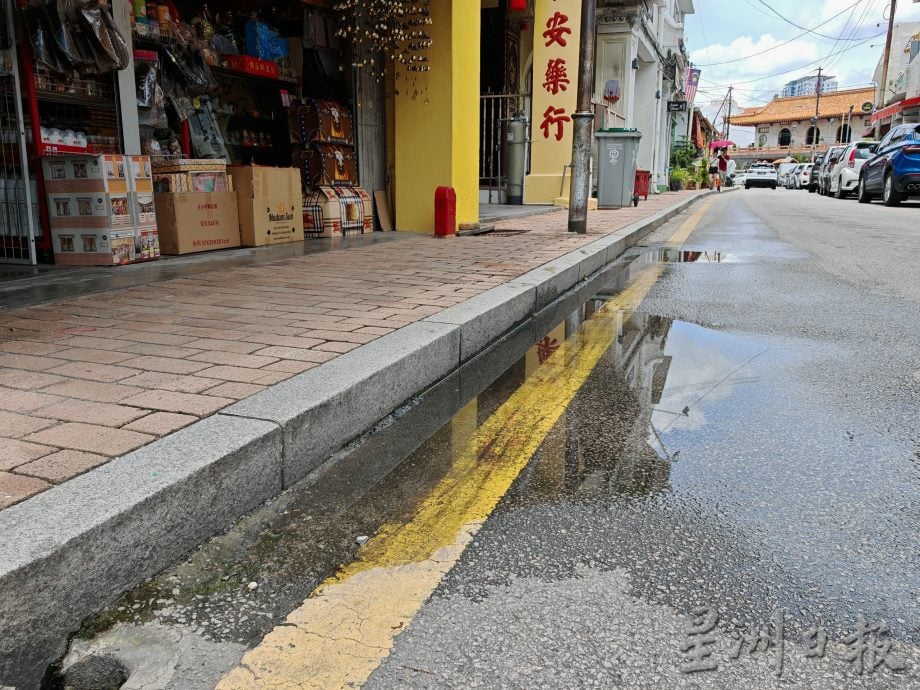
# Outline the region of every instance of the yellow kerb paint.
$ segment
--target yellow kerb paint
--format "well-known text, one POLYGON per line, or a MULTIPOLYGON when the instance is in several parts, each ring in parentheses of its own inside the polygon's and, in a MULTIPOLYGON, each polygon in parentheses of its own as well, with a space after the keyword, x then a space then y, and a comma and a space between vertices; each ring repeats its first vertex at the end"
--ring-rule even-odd
MULTIPOLYGON (((242 663, 219 683, 218 690, 236 690, 359 687, 388 654, 397 635, 404 629, 450 569, 557 422, 615 338, 619 311, 625 319, 635 310, 664 271, 658 263, 640 272, 629 286, 583 324, 579 331, 562 344, 476 432, 455 460, 450 471, 422 502, 410 523, 385 525, 359 552, 359 558, 320 585, 304 603, 242 658, 242 663)), ((710 200, 688 219, 667 242, 684 242, 711 204, 710 200)))

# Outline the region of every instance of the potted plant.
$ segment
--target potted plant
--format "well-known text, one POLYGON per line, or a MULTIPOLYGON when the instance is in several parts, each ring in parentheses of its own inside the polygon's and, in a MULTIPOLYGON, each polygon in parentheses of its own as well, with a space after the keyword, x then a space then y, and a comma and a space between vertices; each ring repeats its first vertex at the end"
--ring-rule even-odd
POLYGON ((697 172, 697 180, 699 189, 703 189, 708 188, 709 184, 709 180, 708 167, 705 161, 699 166, 697 172))
POLYGON ((671 169, 670 178, 670 187, 671 191, 679 191, 683 188, 684 182, 689 178, 689 172, 686 168, 676 167, 671 169))

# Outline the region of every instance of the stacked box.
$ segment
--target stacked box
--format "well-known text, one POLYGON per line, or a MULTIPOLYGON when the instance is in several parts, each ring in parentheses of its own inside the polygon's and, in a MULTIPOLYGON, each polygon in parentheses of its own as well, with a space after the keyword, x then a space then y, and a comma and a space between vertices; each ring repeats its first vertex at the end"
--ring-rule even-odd
POLYGON ((188 193, 155 193, 156 214, 159 220, 160 244, 164 254, 185 254, 240 246, 240 232, 235 193, 188 193))
POLYGON ((179 159, 179 160, 156 163, 153 167, 153 185, 157 193, 182 193, 189 192, 210 193, 215 192, 220 193, 233 191, 232 184, 228 177, 226 161, 222 159, 179 159))
POLYGON ((365 190, 358 187, 343 187, 321 186, 305 194, 303 200, 303 210, 304 232, 309 237, 331 237, 364 233, 373 231, 373 215, 371 199, 365 190))
POLYGON ((126 157, 129 185, 129 198, 133 222, 135 227, 135 240, 136 260, 143 261, 160 258, 159 237, 153 191, 153 179, 152 164, 149 156, 130 155, 126 157))
POLYGON ((129 159, 121 155, 75 155, 43 158, 42 162, 55 263, 66 266, 107 266, 131 263, 143 257, 142 243, 147 245, 147 258, 155 258, 150 248, 155 245, 155 218, 144 228, 145 242, 141 242, 137 217, 133 175, 129 159))
POLYGON ((333 101, 306 99, 304 104, 292 112, 293 127, 301 143, 300 149, 295 152, 295 162, 302 170, 304 184, 309 185, 321 185, 355 187, 358 183, 353 124, 349 108, 333 101))
POLYGON ((241 242, 243 246, 259 246, 300 241, 304 240, 301 181, 300 174, 296 168, 283 168, 240 166, 229 166, 228 171, 236 191, 241 242))

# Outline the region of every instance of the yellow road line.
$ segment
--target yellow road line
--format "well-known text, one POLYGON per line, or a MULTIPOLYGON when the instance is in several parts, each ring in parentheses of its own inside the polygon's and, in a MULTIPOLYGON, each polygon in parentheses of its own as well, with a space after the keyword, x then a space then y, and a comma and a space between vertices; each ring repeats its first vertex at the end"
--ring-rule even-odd
MULTIPOLYGON (((628 287, 582 325, 581 329, 561 345, 478 429, 434 490, 421 502, 413 519, 405 524, 387 524, 359 551, 358 558, 318 587, 305 602, 243 657, 241 664, 220 682, 217 690, 236 690, 359 687, 388 654, 397 635, 406 627, 449 570, 550 432, 615 338, 618 312, 633 312, 665 270, 658 263, 640 272, 628 287)), ((688 237, 712 201, 686 221, 669 241, 688 237)))

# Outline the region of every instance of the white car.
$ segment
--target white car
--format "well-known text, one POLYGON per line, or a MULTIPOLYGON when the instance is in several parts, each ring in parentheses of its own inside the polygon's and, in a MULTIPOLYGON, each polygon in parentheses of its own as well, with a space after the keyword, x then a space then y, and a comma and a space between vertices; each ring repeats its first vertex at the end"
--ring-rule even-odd
POLYGON ((775 190, 777 186, 777 174, 776 170, 772 164, 764 163, 753 163, 746 172, 744 180, 744 185, 745 189, 749 189, 754 186, 768 187, 775 190))
POLYGON ((829 180, 829 193, 840 199, 856 191, 858 186, 860 171, 865 161, 873 157, 879 142, 869 141, 853 142, 845 148, 831 172, 829 180))
POLYGON ((813 164, 810 163, 804 164, 797 174, 794 181, 795 189, 806 189, 809 187, 811 174, 813 168, 813 164))

